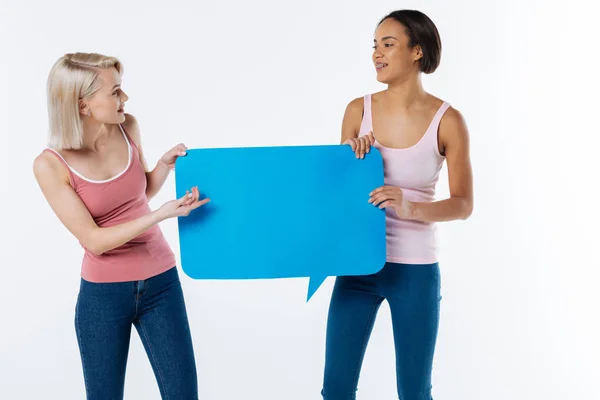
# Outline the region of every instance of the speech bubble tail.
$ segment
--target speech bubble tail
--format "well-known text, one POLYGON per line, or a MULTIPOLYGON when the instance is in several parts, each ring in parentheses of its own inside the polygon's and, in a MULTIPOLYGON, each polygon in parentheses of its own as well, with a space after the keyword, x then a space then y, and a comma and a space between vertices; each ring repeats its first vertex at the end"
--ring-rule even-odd
POLYGON ((325 280, 326 280, 327 276, 322 276, 324 277, 310 277, 309 282, 308 292, 306 301, 308 302, 311 298, 316 292, 325 280))

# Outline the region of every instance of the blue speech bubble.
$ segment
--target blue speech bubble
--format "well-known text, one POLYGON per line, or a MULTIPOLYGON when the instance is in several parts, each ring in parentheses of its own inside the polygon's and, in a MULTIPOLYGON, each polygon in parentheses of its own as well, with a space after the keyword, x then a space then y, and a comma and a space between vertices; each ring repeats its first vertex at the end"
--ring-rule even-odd
POLYGON ((192 279, 261 279, 310 277, 307 302, 328 276, 369 275, 378 272, 385 265, 385 212, 368 202, 370 192, 383 184, 383 163, 380 152, 374 148, 362 159, 357 159, 349 145, 325 145, 321 146, 301 146, 189 149, 186 156, 177 158, 175 173, 177 198, 194 186, 199 188, 202 198, 210 197, 212 201, 178 220, 181 263, 183 271, 192 279))

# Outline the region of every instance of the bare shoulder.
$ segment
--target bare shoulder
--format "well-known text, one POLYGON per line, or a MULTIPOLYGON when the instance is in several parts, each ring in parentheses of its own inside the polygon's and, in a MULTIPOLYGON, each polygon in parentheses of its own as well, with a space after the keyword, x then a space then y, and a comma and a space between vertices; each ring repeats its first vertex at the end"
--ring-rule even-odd
POLYGON ((440 136, 444 139, 450 140, 457 139, 466 139, 468 136, 468 130, 467 125, 465 119, 460 111, 451 106, 450 106, 444 114, 441 119, 439 128, 440 136))
POLYGON ((36 179, 39 183, 50 181, 69 181, 69 174, 66 166, 60 161, 56 155, 52 154, 48 151, 43 151, 37 156, 36 156, 33 162, 33 172, 36 179))
POLYGON ((351 100, 346 107, 342 123, 342 132, 341 143, 345 143, 349 139, 357 137, 360 129, 364 107, 364 102, 362 97, 351 100))
MULTIPOLYGON (((364 112, 364 107, 365 97, 357 97, 348 103, 344 116, 345 122, 360 126, 360 123, 362 120, 364 112)), ((372 101, 375 101, 375 96, 377 96, 382 92, 379 92, 372 95, 372 101)))
POLYGON ((358 114, 362 115, 363 110, 364 106, 364 101, 363 97, 358 97, 349 102, 346 108, 346 113, 351 114, 358 114))
POLYGON ((140 128, 136 118, 133 115, 125 113, 125 121, 123 124, 124 129, 125 129, 137 148, 138 149, 139 157, 145 171, 148 172, 148 168, 143 149, 142 148, 142 144, 140 128))
POLYGON ((126 130, 128 134, 136 144, 139 148, 141 141, 141 135, 139 125, 137 119, 133 115, 125 113, 125 121, 123 124, 124 129, 126 130))

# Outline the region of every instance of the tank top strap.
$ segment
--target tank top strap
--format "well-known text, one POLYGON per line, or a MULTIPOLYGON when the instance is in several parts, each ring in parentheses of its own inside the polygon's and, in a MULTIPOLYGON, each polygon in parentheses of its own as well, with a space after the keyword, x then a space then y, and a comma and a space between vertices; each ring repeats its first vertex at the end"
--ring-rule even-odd
POLYGON ((437 129, 444 114, 450 106, 450 104, 449 103, 444 101, 436 113, 433 119, 430 127, 437 131, 437 129))
POLYGON ((364 117, 369 119, 369 121, 370 121, 372 117, 371 106, 371 99, 372 95, 370 94, 368 94, 364 96, 364 117))
POLYGON ((144 168, 142 160, 140 151, 137 145, 122 125, 123 124, 118 124, 128 144, 131 154, 131 163, 135 163, 140 165, 143 169, 144 168))
POLYGON ((128 147, 132 148, 132 150, 135 150, 135 153, 139 153, 139 150, 137 146, 125 129, 122 125, 123 124, 118 124, 119 127, 128 145, 128 147))
POLYGON ((422 141, 428 142, 427 146, 435 147, 435 153, 439 155, 439 144, 438 137, 439 127, 441 120, 443 116, 450 106, 450 104, 444 101, 434 116, 428 128, 423 137, 422 141))
POLYGON ((373 130, 372 119, 371 94, 364 95, 363 115, 359 135, 364 135, 368 133, 373 130))
POLYGON ((70 166, 59 152, 51 148, 46 148, 42 151, 52 154, 59 159, 59 160, 66 168, 69 174, 69 181, 71 186, 72 186, 74 190, 76 186, 76 179, 74 174, 70 166))

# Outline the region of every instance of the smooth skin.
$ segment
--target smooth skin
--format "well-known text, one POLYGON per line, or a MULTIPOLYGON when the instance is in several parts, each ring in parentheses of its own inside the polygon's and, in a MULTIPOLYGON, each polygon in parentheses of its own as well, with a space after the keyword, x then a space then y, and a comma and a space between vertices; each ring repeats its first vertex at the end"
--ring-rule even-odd
MULTIPOLYGON (((405 34, 404 27, 393 19, 387 19, 376 29, 372 59, 376 68, 378 81, 387 85, 387 89, 372 95, 372 116, 374 132, 358 137, 362 118, 364 101, 362 97, 354 99, 346 108, 342 124, 341 143, 350 145, 358 159, 364 158, 376 141, 383 147, 402 149, 411 147, 419 142, 443 101, 425 91, 422 85, 419 61, 423 56, 421 46, 409 47, 409 37, 405 34)), ((445 156, 448 170, 450 197, 441 201, 429 202, 412 202, 405 199, 401 188, 388 185, 374 189, 369 195, 369 202, 381 209, 391 207, 395 211, 399 218, 427 222, 437 222, 468 219, 473 209, 473 183, 470 153, 469 133, 465 122, 459 111, 450 107, 441 119, 438 132, 439 153, 445 156)))
MULTIPOLYGON (((115 68, 99 69, 99 73, 103 86, 89 99, 80 100, 80 113, 83 123, 83 145, 81 149, 67 149, 59 151, 69 165, 85 177, 92 180, 105 180, 114 177, 127 167, 129 159, 127 145, 117 124, 121 123, 138 148, 141 160, 146 172, 147 182, 146 194, 150 200, 163 186, 178 157, 186 154, 186 145, 179 144, 168 151, 160 158, 153 170, 149 171, 142 150, 140 129, 135 118, 124 112, 124 105, 128 97, 122 89, 120 76, 115 68)), ((54 156, 45 151, 35 158, 33 165, 33 172, 44 196, 57 216, 67 229, 88 249, 96 255, 100 255, 126 243, 155 225, 169 218, 189 215, 190 212, 207 203, 210 199, 206 198, 201 200, 198 188, 194 187, 179 199, 169 201, 150 213, 131 221, 110 227, 98 227, 84 204, 70 184, 68 168, 54 156)))

